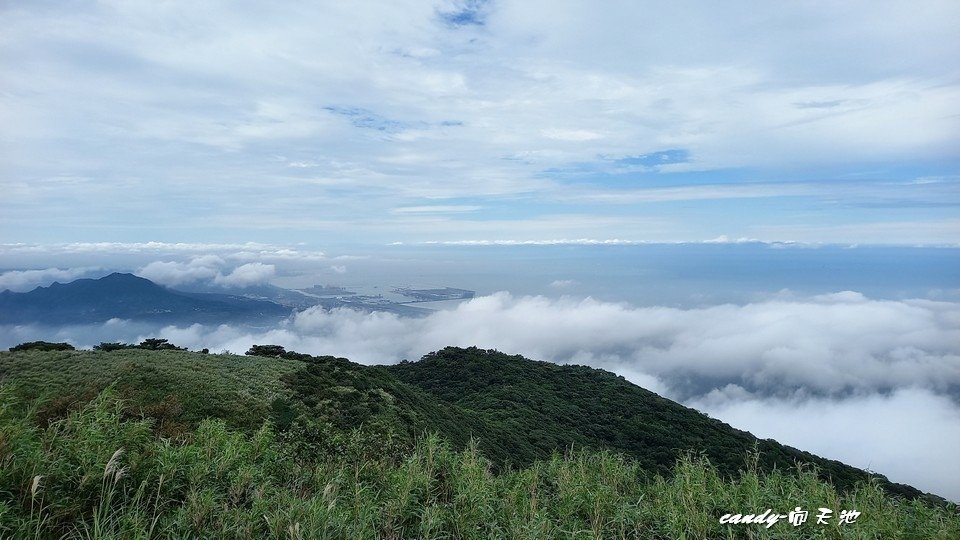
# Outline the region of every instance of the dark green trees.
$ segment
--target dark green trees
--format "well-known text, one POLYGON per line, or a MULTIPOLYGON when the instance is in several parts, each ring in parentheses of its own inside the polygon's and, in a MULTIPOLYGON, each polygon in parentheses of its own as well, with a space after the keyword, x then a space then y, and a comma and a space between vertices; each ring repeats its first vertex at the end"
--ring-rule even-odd
POLYGON ((254 345, 244 354, 250 356, 273 357, 283 357, 286 352, 285 347, 278 345, 254 345))
POLYGON ((41 351, 55 351, 76 350, 73 345, 64 342, 56 343, 44 341, 36 341, 32 342, 25 342, 10 348, 9 350, 13 352, 18 351, 38 350, 41 351))

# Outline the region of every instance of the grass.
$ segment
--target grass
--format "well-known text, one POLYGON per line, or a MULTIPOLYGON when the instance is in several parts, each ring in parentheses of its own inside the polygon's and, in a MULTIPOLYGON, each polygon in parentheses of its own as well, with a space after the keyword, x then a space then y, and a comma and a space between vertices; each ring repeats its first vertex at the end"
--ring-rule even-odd
POLYGON ((955 510, 892 497, 875 483, 866 483, 842 494, 807 468, 764 473, 748 466, 736 479, 723 476, 701 455, 682 456, 671 475, 648 476, 635 460, 606 451, 574 451, 496 473, 474 443, 457 451, 436 435, 423 436, 403 455, 377 454, 377 443, 358 431, 333 436, 331 448, 368 447, 305 459, 284 435, 267 423, 252 432, 232 428, 220 420, 202 420, 195 429, 170 439, 157 433, 150 419, 131 418, 115 389, 109 389, 82 407, 44 426, 37 423, 38 406, 29 406, 9 388, 0 389, 0 538, 177 538, 422 538, 426 539, 561 538, 877 538, 960 539, 960 519, 955 510), (787 512, 798 505, 811 511, 811 521, 797 528, 784 521, 772 525, 721 525, 718 518, 727 513, 787 512), (854 524, 815 525, 812 516, 821 505, 835 510, 854 509, 862 513, 854 524))
POLYGON ((194 428, 203 418, 214 417, 224 419, 230 426, 255 430, 270 413, 270 404, 277 397, 289 396, 290 392, 280 378, 299 369, 303 364, 297 361, 232 355, 204 355, 174 351, 156 351, 129 349, 108 352, 94 351, 31 351, 0 353, 0 381, 16 383, 17 394, 28 400, 40 399, 43 403, 40 419, 60 417, 77 404, 88 401, 111 385, 124 400, 128 412, 139 413, 155 418, 164 434, 173 435, 194 428))

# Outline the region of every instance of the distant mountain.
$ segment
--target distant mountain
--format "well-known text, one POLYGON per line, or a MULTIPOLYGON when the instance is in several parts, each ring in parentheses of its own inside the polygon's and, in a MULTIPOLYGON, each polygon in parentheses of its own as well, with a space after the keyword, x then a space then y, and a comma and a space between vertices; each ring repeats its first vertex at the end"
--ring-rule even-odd
POLYGON ((114 273, 99 279, 81 279, 66 284, 54 283, 48 287, 40 287, 25 293, 15 293, 8 290, 0 293, 0 323, 11 324, 33 323, 60 324, 101 322, 114 318, 163 322, 186 322, 209 323, 247 321, 282 317, 290 314, 291 309, 272 302, 252 299, 234 295, 189 293, 168 289, 143 278, 126 273, 114 273))

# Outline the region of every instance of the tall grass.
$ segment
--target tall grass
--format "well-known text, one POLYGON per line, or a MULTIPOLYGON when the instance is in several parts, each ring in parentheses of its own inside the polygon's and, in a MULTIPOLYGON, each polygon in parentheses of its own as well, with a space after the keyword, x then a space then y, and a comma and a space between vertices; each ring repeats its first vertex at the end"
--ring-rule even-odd
MULTIPOLYGON (((123 408, 109 390, 66 418, 38 427, 35 408, 25 407, 9 391, 0 389, 0 538, 146 539, 151 538, 366 538, 483 539, 498 538, 587 539, 610 538, 960 538, 960 519, 954 510, 889 498, 879 486, 870 483, 840 494, 808 468, 764 474, 748 469, 735 479, 723 478, 703 457, 687 456, 680 460, 671 476, 650 476, 634 462, 612 453, 571 451, 521 469, 496 472, 474 445, 457 452, 437 436, 425 436, 402 457, 377 453, 375 448, 306 460, 287 439, 268 425, 249 435, 215 420, 204 420, 196 430, 179 439, 160 438, 147 420, 125 417, 123 408), (796 528, 784 520, 772 526, 720 524, 719 517, 728 513, 787 512, 799 506, 811 511, 810 521, 796 528), (815 525, 813 515, 820 506, 836 511, 830 525, 815 525), (836 515, 845 508, 862 512, 856 523, 839 525, 836 515)), ((358 433, 332 442, 336 445, 377 444, 358 433)))

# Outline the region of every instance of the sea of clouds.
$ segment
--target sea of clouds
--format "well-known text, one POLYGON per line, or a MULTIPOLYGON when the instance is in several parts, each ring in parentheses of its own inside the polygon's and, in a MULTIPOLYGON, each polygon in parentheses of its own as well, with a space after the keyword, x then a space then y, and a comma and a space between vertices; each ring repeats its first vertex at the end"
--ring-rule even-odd
POLYGON ((644 307, 586 299, 516 296, 503 292, 477 298, 421 318, 401 317, 390 313, 312 308, 298 313, 276 327, 255 329, 230 325, 153 327, 137 322, 114 320, 99 325, 50 329, 30 325, 0 328, 0 347, 34 339, 66 340, 84 348, 104 341, 135 341, 156 335, 184 347, 243 353, 253 344, 278 344, 299 352, 338 355, 367 365, 411 360, 446 346, 479 346, 553 362, 583 364, 614 371, 637 384, 698 409, 752 433, 882 473, 892 478, 960 501, 960 465, 953 454, 960 445, 960 304, 927 300, 875 300, 850 291, 807 297, 784 294, 759 302, 694 308, 644 307))

